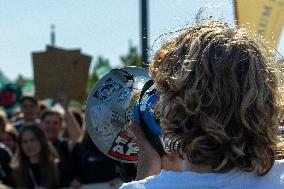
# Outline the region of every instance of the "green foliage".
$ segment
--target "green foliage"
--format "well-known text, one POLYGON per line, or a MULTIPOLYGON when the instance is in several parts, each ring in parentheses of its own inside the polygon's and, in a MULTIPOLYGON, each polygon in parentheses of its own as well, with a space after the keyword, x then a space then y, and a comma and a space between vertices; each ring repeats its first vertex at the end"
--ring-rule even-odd
POLYGON ((132 46, 131 42, 130 42, 128 54, 121 56, 120 59, 122 63, 122 67, 131 66, 141 66, 141 57, 139 53, 138 54, 138 50, 137 47, 132 46))
POLYGON ((0 70, 0 88, 4 85, 8 83, 10 83, 9 79, 6 77, 4 73, 0 70))
MULTIPOLYGON (((87 93, 88 95, 90 91, 98 80, 106 74, 110 72, 111 69, 113 69, 110 65, 110 64, 109 60, 101 56, 99 56, 96 61, 89 77, 88 83, 87 86, 87 93)), ((128 53, 125 55, 120 56, 121 64, 119 67, 134 66, 140 66, 141 64, 141 57, 138 51, 137 47, 132 46, 131 41, 130 43, 128 53)))
POLYGON ((87 86, 87 93, 91 92, 90 91, 97 81, 99 79, 109 72, 112 68, 111 67, 108 59, 104 58, 101 56, 100 55, 97 59, 93 68, 90 76, 89 77, 89 78, 87 86))

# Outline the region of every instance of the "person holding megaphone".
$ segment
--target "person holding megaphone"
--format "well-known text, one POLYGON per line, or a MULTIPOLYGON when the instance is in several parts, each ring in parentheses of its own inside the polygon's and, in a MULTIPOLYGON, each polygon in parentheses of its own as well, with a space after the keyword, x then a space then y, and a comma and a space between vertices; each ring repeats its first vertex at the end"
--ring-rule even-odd
POLYGON ((149 68, 150 74, 153 78, 156 92, 152 90, 142 90, 140 97, 134 109, 131 127, 137 139, 137 143, 140 148, 136 181, 124 184, 120 189, 187 189, 191 188, 198 189, 211 188, 234 189, 251 188, 266 189, 270 188, 277 189, 284 188, 284 178, 283 143, 277 134, 282 113, 283 91, 283 65, 277 64, 274 55, 261 38, 239 28, 234 28, 225 23, 211 19, 207 19, 194 26, 181 30, 179 35, 166 42, 156 54, 149 68), (186 161, 189 165, 187 170, 181 171, 180 161, 177 157, 186 161))
POLYGON ((140 93, 140 97, 137 101, 133 109, 132 119, 130 123, 130 127, 136 137, 136 142, 139 147, 140 152, 138 156, 139 160, 137 166, 136 180, 140 180, 145 178, 148 176, 155 175, 159 173, 161 169, 176 171, 182 171, 182 160, 178 156, 174 155, 168 153, 163 140, 162 135, 162 131, 157 118, 154 113, 154 108, 158 100, 159 95, 153 84, 153 80, 148 80, 150 81, 146 82, 140 93))

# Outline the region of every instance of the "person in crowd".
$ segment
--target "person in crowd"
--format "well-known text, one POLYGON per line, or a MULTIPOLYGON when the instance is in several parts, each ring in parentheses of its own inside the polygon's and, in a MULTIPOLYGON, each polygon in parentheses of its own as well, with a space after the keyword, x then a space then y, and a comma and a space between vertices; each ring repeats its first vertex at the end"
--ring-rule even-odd
POLYGON ((47 188, 56 188, 60 187, 58 163, 59 160, 56 153, 54 149, 48 140, 44 132, 41 128, 36 125, 32 125, 28 126, 24 126, 21 128, 19 136, 18 149, 15 155, 12 160, 11 164, 13 169, 13 173, 15 182, 15 186, 18 188, 38 188, 42 187, 47 188))
POLYGON ((4 131, 1 133, 0 134, 0 142, 4 144, 10 149, 13 154, 16 152, 18 136, 18 132, 12 125, 8 124, 7 124, 4 131))
POLYGON ((82 111, 78 110, 74 110, 70 111, 72 118, 73 116, 81 129, 82 129, 84 124, 84 113, 82 111))
POLYGON ((77 115, 75 115, 73 110, 71 110, 69 106, 70 102, 70 98, 64 93, 59 92, 56 100, 59 105, 63 108, 64 112, 64 119, 66 126, 66 133, 67 137, 71 143, 75 143, 78 142, 83 135, 82 128, 83 121, 82 120, 82 116, 81 114, 77 115))
POLYGON ((45 111, 44 111, 42 115, 41 116, 41 127, 45 132, 48 138, 52 143, 57 150, 63 152, 67 151, 66 154, 69 150, 68 149, 68 141, 60 137, 61 132, 62 134, 63 128, 63 119, 62 115, 58 112, 54 110, 49 109, 45 111), (62 149, 61 148, 61 147, 65 149, 64 150, 62 149))
POLYGON ((122 183, 117 170, 116 162, 102 153, 95 145, 86 131, 85 131, 83 139, 79 143, 75 144, 74 148, 72 149, 71 162, 71 168, 73 175, 73 180, 71 184, 74 187, 79 185, 94 184, 104 182, 109 182, 111 187, 122 183))
POLYGON ((38 106, 38 102, 36 98, 31 96, 23 96, 20 102, 21 112, 23 115, 23 117, 13 123, 14 127, 19 131, 21 128, 22 127, 26 125, 30 125, 39 124, 38 113, 39 109, 38 106))
POLYGON ((222 188, 226 189, 251 188, 268 188, 279 189, 284 187, 284 171, 283 146, 277 134, 281 116, 281 106, 283 101, 282 72, 281 65, 275 63, 275 59, 262 39, 247 32, 243 29, 234 28, 222 22, 210 19, 191 27, 181 30, 180 34, 167 42, 157 51, 150 66, 149 71, 155 82, 159 95, 159 99, 155 108, 155 114, 163 131, 163 138, 167 138, 167 144, 170 154, 177 155, 188 162, 189 169, 182 172, 163 170, 160 165, 161 157, 157 154, 151 154, 153 147, 147 144, 145 140, 140 145, 147 145, 140 152, 152 159, 143 164, 150 170, 155 170, 146 178, 138 181, 134 181, 123 185, 120 189, 156 188, 170 189, 205 188, 222 188), (152 150, 143 152, 147 148, 152 150))
POLYGON ((3 183, 5 185, 13 186, 13 180, 11 174, 11 170, 10 163, 12 156, 11 152, 4 144, 0 143, 0 183, 3 183))
POLYGON ((36 115, 40 118, 43 112, 47 110, 50 106, 47 101, 43 100, 39 100, 38 102, 39 112, 38 110, 38 115, 36 115))
POLYGON ((4 132, 8 124, 8 121, 6 113, 4 110, 5 109, 0 108, 0 134, 4 132))
POLYGON ((44 111, 42 115, 41 116, 41 127, 45 132, 47 136, 47 137, 51 142, 56 150, 59 156, 60 161, 59 165, 61 170, 62 170, 63 174, 61 174, 61 180, 64 181, 63 186, 68 187, 72 179, 72 176, 70 168, 70 158, 71 150, 68 139, 61 137, 61 135, 63 131, 63 119, 62 115, 58 112, 54 110, 49 110, 49 109, 45 111, 44 111))
MULTIPOLYGON (((11 171, 10 162, 12 157, 12 153, 8 147, 0 141, 0 183, 2 182, 3 184, 8 185, 12 185, 11 171)), ((7 119, 6 114, 3 109, 0 109, 0 136, 4 133, 7 126, 7 119)))

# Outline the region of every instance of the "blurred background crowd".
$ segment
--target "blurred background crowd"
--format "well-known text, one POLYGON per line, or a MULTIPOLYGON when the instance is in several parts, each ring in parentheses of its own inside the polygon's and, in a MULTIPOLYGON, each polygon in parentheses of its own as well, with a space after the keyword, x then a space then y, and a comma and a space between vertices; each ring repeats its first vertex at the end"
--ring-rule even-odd
POLYGON ((0 180, 6 185, 11 187, 30 188, 35 188, 42 186, 49 188, 79 187, 86 184, 106 182, 111 186, 118 187, 122 182, 119 172, 119 164, 101 153, 93 143, 83 125, 84 115, 84 108, 74 108, 70 107, 67 96, 62 97, 58 100, 54 100, 50 105, 31 96, 23 96, 20 100, 20 106, 19 110, 12 114, 7 115, 3 108, 0 111, 0 180))

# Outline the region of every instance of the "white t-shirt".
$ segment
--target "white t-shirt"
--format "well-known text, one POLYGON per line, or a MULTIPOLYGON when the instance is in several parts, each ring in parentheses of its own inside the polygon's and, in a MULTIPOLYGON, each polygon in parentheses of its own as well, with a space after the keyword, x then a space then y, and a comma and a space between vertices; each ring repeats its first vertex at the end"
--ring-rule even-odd
POLYGON ((142 180, 123 184, 120 189, 284 189, 284 160, 276 160, 273 167, 267 175, 263 176, 259 176, 252 172, 245 172, 235 169, 230 171, 226 173, 199 173, 188 171, 181 172, 177 172, 162 170, 158 175, 150 176, 142 180))

